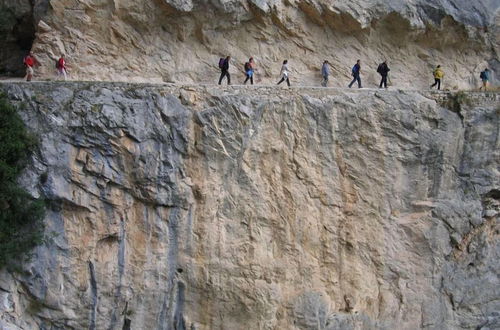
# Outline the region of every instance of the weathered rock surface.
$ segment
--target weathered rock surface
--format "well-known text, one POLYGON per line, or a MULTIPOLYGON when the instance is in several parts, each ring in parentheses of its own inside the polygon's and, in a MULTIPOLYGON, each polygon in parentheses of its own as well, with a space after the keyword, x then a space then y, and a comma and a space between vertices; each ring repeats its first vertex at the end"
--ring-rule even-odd
POLYGON ((34 11, 38 28, 33 48, 44 65, 37 72, 43 78, 54 78, 54 60, 66 52, 72 79, 191 83, 214 83, 218 77, 218 57, 229 54, 233 56, 233 82, 241 83, 243 79, 243 64, 251 56, 255 57, 258 70, 256 78, 259 84, 275 83, 278 79, 280 64, 287 57, 290 61, 292 84, 317 85, 320 79, 319 73, 321 65, 326 58, 334 65, 332 86, 346 86, 350 78, 350 69, 357 58, 362 60, 365 85, 378 83, 377 64, 386 58, 391 68, 391 80, 394 85, 406 88, 419 89, 427 87, 432 80, 432 69, 440 63, 446 71, 445 87, 450 89, 477 87, 479 83, 479 73, 488 65, 498 71, 499 38, 497 32, 500 18, 498 0, 419 0, 415 1, 393 0, 356 0, 352 1, 302 0, 222 0, 200 1, 156 0, 84 0, 39 0, 34 11))
POLYGON ((185 87, 99 83, 41 84, 5 84, 0 86, 19 107, 26 124, 41 138, 40 149, 21 181, 35 196, 43 195, 51 202, 46 219, 48 233, 56 233, 52 242, 37 249, 33 261, 20 273, 0 272, 0 329, 444 329, 493 329, 499 327, 500 293, 499 279, 500 145, 499 94, 466 93, 470 105, 450 102, 447 95, 399 91, 353 91, 349 90, 185 87))

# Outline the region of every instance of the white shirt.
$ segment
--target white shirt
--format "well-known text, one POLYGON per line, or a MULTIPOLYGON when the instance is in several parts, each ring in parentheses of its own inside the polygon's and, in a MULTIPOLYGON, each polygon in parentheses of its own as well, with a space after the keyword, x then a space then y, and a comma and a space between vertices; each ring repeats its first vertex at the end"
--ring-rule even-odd
POLYGON ((281 69, 281 73, 280 73, 283 77, 287 78, 288 76, 288 69, 287 64, 283 64, 281 69))

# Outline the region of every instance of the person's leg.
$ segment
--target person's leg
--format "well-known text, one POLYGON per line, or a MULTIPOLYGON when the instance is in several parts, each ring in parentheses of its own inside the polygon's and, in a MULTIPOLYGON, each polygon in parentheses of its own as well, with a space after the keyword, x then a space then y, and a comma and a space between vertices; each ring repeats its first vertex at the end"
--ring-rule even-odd
POLYGON ((226 71, 227 79, 228 82, 227 83, 229 86, 231 84, 230 77, 230 75, 228 71, 226 71))
POLYGON ((359 75, 357 77, 358 84, 358 88, 362 88, 361 79, 359 75))
POLYGON ((60 78, 58 77, 61 77, 61 75, 64 79, 65 82, 67 78, 65 69, 63 68, 60 69, 59 68, 57 72, 58 78, 59 81, 60 78))
POLYGON ((277 84, 278 85, 282 83, 285 79, 283 76, 281 79, 277 84))
POLYGON ((286 81, 289 88, 290 86, 290 82, 288 77, 287 76, 286 81))
POLYGON ((27 69, 27 81, 31 81, 33 76, 34 72, 33 68, 28 66, 27 69))
POLYGON ((439 80, 435 78, 435 80, 434 84, 433 84, 429 87, 432 88, 437 85, 438 81, 439 80))
POLYGON ((381 76, 381 82, 380 80, 379 88, 383 88, 382 87, 384 80, 384 76, 381 76))
POLYGON ((384 76, 383 77, 384 87, 387 88, 388 87, 387 84, 387 75, 386 75, 384 76))
POLYGON ((220 76, 218 84, 221 85, 223 79, 225 75, 225 71, 222 71, 220 76))
POLYGON ((252 86, 254 84, 253 79, 253 74, 250 75, 250 80, 252 86))
POLYGON ((441 81, 442 80, 438 79, 437 78, 438 90, 440 90, 441 82, 441 81))
POLYGON ((245 85, 250 78, 250 76, 247 72, 246 77, 246 79, 245 79, 244 83, 245 85))
POLYGON ((350 89, 354 83, 354 81, 355 83, 357 79, 355 76, 348 86, 350 89))

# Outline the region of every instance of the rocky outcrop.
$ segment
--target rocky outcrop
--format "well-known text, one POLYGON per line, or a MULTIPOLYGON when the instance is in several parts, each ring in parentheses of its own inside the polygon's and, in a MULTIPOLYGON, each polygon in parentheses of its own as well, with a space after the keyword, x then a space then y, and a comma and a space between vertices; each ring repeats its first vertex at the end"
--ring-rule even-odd
POLYGON ((368 86, 378 83, 377 64, 386 58, 391 68, 392 85, 413 89, 427 88, 432 80, 432 69, 440 63, 446 71, 445 88, 452 89, 478 87, 480 73, 488 64, 497 71, 498 53, 498 1, 436 0, 403 1, 369 0, 344 1, 304 0, 283 1, 279 0, 193 1, 161 0, 122 0, 104 1, 40 0, 48 9, 41 5, 34 12, 42 21, 36 20, 37 32, 33 47, 43 65, 38 70, 39 78, 54 78, 54 61, 62 53, 66 53, 72 79, 126 81, 193 83, 215 83, 218 77, 217 63, 220 56, 233 55, 233 82, 243 83, 243 63, 251 56, 255 58, 258 69, 256 78, 259 84, 275 83, 278 79, 280 64, 286 57, 290 62, 292 84, 297 85, 319 85, 320 66, 326 58, 333 64, 333 86, 346 86, 350 78, 350 69, 358 57, 363 62, 363 81, 368 86))
POLYGON ((41 138, 39 149, 21 182, 36 196, 43 195, 50 201, 46 219, 48 233, 54 233, 52 241, 36 250, 34 260, 21 272, 0 274, 0 329, 355 329, 491 329, 499 326, 499 269, 498 218, 500 202, 498 94, 440 94, 399 91, 349 91, 316 89, 226 88, 98 83, 50 84, 6 84, 0 87, 19 108, 27 125, 41 138))

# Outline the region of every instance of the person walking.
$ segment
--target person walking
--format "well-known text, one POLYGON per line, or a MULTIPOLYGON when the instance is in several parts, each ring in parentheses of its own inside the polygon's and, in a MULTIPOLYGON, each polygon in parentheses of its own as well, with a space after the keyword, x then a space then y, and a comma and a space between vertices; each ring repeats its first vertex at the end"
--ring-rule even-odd
POLYGON ((277 84, 278 85, 282 83, 282 82, 286 80, 288 87, 290 87, 289 74, 288 68, 287 63, 288 65, 288 60, 284 60, 282 65, 280 73, 281 79, 277 84))
POLYGON ((480 73, 480 78, 482 81, 482 86, 478 89, 480 90, 484 88, 485 92, 487 90, 490 79, 490 74, 491 74, 489 69, 488 68, 484 68, 486 69, 480 73))
POLYGON ((436 69, 433 72, 433 74, 435 81, 430 87, 431 89, 435 86, 437 85, 437 89, 440 90, 441 82, 442 78, 444 77, 444 73, 440 65, 437 65, 436 69))
POLYGON ((58 60, 56 65, 58 78, 59 76, 63 76, 65 82, 67 79, 67 70, 66 65, 65 56, 63 53, 60 58, 58 60))
POLYGON ((327 87, 328 82, 329 78, 329 62, 326 60, 325 60, 322 66, 321 72, 323 79, 323 80, 321 84, 323 87, 327 87))
POLYGON ((39 63, 35 57, 32 51, 30 51, 28 55, 23 59, 23 62, 26 68, 26 81, 32 81, 32 80, 34 73, 34 67, 38 65, 39 65, 39 63))
POLYGON ((249 79, 251 83, 252 86, 253 84, 253 76, 255 69, 255 65, 253 57, 250 57, 249 61, 245 63, 244 69, 246 74, 246 78, 244 82, 245 85, 249 79))
POLYGON ((382 62, 384 63, 379 64, 377 71, 381 76, 381 81, 379 87, 380 88, 382 88, 383 84, 386 89, 388 88, 387 83, 388 72, 390 71, 390 70, 387 64, 387 61, 382 62))
POLYGON ((353 66, 352 71, 353 80, 351 82, 348 86, 350 89, 354 83, 355 82, 357 81, 358 83, 358 88, 362 88, 360 75, 361 65, 360 65, 361 63, 359 59, 358 59, 355 65, 353 66))
POLYGON ((230 56, 228 56, 224 59, 221 58, 219 62, 219 66, 221 70, 221 73, 218 84, 221 85, 223 78, 227 76, 227 84, 230 85, 230 79, 229 68, 230 56))

